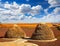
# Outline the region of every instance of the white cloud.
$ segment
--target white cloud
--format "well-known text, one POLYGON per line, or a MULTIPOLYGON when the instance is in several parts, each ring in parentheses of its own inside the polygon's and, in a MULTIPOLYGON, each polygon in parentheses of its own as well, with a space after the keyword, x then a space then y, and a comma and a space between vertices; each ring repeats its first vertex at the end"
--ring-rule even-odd
POLYGON ((60 7, 56 7, 58 8, 55 8, 53 12, 55 13, 53 14, 60 14, 60 7))
POLYGON ((49 7, 53 7, 60 6, 60 0, 48 0, 48 2, 51 6, 49 7))
POLYGON ((49 8, 43 10, 46 12, 44 13, 49 14, 48 11, 49 8))
POLYGON ((60 0, 46 0, 44 1, 49 1, 47 2, 51 5, 47 8, 43 10, 46 12, 44 13, 49 14, 48 11, 49 9, 53 7, 57 7, 60 6, 60 0))
POLYGON ((4 5, 4 8, 6 8, 10 9, 10 5, 11 6, 7 1, 4 5))
POLYGON ((0 20, 7 20, 4 22, 8 21, 9 23, 10 20, 14 20, 15 21, 16 20, 21 21, 22 18, 27 20, 28 19, 32 19, 33 17, 32 16, 39 14, 42 10, 43 8, 39 5, 30 7, 32 6, 28 4, 23 4, 19 5, 15 2, 14 2, 11 4, 10 5, 7 1, 5 4, 0 3, 1 4, 0 7, 0 20), (29 14, 31 16, 28 16, 27 15, 27 18, 25 14, 29 14))
MULTIPOLYGON (((5 9, 5 10, 3 10, 3 13, 6 10, 6 11, 11 11, 10 14, 13 14, 13 15, 18 15, 18 14, 31 14, 31 15, 36 15, 36 14, 39 14, 43 8, 39 5, 31 7, 31 5, 28 4, 21 4, 21 5, 18 5, 16 2, 13 2, 13 4, 9 4, 7 1, 5 4, 1 4, 1 5, 4 5, 2 9, 5 9), (5 8, 6 8, 6 9, 5 8), (7 10, 8 9, 8 10, 7 10), (12 13, 11 13, 12 12, 12 13)), ((8 14, 5 12, 6 14, 8 14)), ((1 8, 0 9, 1 9, 1 8)), ((0 11, 1 12, 1 11, 0 11)))
POLYGON ((22 6, 21 4, 19 8, 20 12, 20 13, 25 14, 29 13, 31 10, 31 5, 27 4, 22 4, 22 6))
POLYGON ((19 8, 21 14, 31 14, 33 16, 39 14, 40 14, 40 12, 44 9, 39 5, 31 7, 31 5, 27 4, 22 4, 19 8))
POLYGON ((6 9, 0 8, 0 11, 4 11, 6 9))
POLYGON ((15 2, 13 2, 13 4, 11 6, 12 9, 18 9, 19 7, 19 5, 15 2))
MULTIPOLYGON (((43 18, 37 18, 33 16, 36 15, 37 15, 41 13, 42 10, 43 12, 43 9, 41 5, 34 6, 30 7, 32 6, 28 4, 23 4, 19 5, 15 2, 14 2, 11 4, 10 5, 7 1, 5 4, 1 4, 0 7, 0 21, 4 23, 24 23, 22 22, 27 23, 33 23, 46 22, 60 22, 60 15, 59 11, 60 13, 60 8, 55 8, 53 12, 50 14, 46 14, 48 15, 41 17, 43 18), (26 14, 29 14, 30 16, 27 15, 26 17, 26 14), (58 15, 58 13, 59 13, 59 14, 58 15)), ((47 12, 47 8, 45 11, 47 12)))
POLYGON ((34 15, 33 16, 37 14, 38 14, 42 13, 40 12, 43 11, 43 8, 39 5, 35 6, 34 6, 30 9, 32 9, 30 13, 32 14, 30 15, 34 15))
POLYGON ((54 22, 52 23, 57 22, 59 23, 60 21, 60 8, 55 8, 53 12, 51 14, 47 14, 47 15, 41 18, 40 19, 42 23, 42 21, 45 22, 54 22))
POLYGON ((19 20, 23 18, 24 18, 25 15, 21 15, 17 18, 19 18, 19 20))
POLYGON ((42 22, 50 22, 57 23, 58 22, 59 24, 60 20, 60 15, 58 15, 48 14, 48 15, 43 17, 42 19, 41 17, 42 22))
POLYGON ((29 19, 32 19, 32 16, 28 16, 25 18, 29 19))
POLYGON ((12 3, 14 4, 9 4, 7 1, 4 5, 4 8, 13 9, 18 9, 19 7, 19 5, 15 2, 12 3))
POLYGON ((3 11, 0 12, 2 15, 10 15, 11 13, 11 11, 9 10, 5 10, 3 11))

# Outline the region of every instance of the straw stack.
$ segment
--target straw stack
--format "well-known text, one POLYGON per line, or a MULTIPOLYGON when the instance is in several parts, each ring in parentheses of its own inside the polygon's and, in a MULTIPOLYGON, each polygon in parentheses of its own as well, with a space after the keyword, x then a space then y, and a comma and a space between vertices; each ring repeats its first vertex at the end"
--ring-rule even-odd
POLYGON ((55 38, 54 35, 53 31, 46 25, 44 24, 38 24, 35 31, 32 36, 32 39, 39 40, 50 40, 55 38))

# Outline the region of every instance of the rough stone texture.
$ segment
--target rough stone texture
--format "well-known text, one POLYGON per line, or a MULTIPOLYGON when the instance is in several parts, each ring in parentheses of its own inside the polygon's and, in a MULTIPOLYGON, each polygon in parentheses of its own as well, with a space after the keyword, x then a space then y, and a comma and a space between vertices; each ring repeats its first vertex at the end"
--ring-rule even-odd
POLYGON ((47 25, 43 24, 38 24, 36 29, 32 36, 32 39, 41 40, 50 40, 55 38, 53 32, 47 25))
POLYGON ((8 29, 8 31, 6 33, 5 37, 10 38, 22 38, 26 37, 26 35, 24 31, 22 30, 23 29, 17 26, 16 28, 15 26, 13 27, 8 29))

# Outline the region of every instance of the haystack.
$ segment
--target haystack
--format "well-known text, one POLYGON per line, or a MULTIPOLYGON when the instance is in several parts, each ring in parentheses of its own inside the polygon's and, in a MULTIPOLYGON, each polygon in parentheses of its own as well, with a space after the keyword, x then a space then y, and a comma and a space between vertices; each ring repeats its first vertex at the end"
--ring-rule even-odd
POLYGON ((21 38, 24 37, 22 38, 26 37, 26 35, 22 28, 16 25, 14 25, 11 29, 10 27, 6 33, 5 37, 10 38, 21 38))
POLYGON ((37 40, 50 40, 55 38, 54 35, 53 31, 46 25, 44 24, 38 24, 35 31, 32 36, 31 38, 37 40))

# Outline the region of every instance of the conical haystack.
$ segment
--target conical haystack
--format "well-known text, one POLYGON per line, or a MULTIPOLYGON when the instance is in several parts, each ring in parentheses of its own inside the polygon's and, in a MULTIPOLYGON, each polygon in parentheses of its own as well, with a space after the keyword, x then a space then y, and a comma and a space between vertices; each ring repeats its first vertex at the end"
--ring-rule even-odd
POLYGON ((11 28, 9 28, 5 36, 9 38, 19 38, 26 37, 26 35, 24 31, 23 32, 22 28, 16 25, 15 25, 11 28))
POLYGON ((47 25, 43 24, 38 24, 36 29, 31 38, 33 39, 40 40, 50 40, 55 38, 53 32, 47 25))

